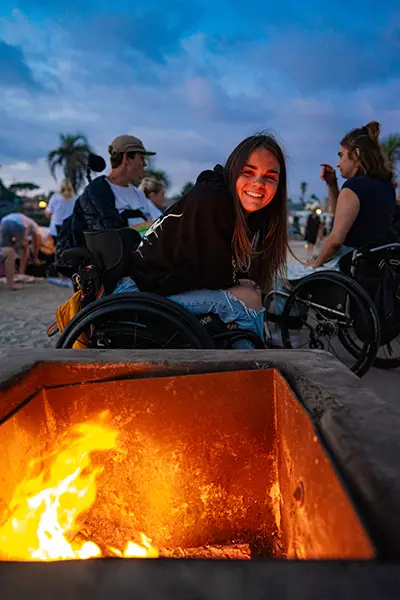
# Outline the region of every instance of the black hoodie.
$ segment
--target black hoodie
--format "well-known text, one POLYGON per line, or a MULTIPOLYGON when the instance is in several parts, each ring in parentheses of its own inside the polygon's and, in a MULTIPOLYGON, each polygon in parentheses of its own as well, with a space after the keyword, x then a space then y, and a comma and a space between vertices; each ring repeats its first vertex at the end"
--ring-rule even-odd
POLYGON ((217 165, 214 169, 202 172, 191 190, 163 214, 150 229, 133 255, 132 276, 140 290, 167 296, 197 289, 226 289, 238 283, 237 272, 232 249, 232 242, 235 225, 235 215, 234 200, 224 179, 222 166, 217 165))

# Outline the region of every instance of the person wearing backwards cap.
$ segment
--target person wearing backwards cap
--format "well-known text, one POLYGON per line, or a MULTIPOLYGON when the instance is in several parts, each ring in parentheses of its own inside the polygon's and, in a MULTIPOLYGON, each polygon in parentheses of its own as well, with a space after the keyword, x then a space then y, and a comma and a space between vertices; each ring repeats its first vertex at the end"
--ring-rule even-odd
POLYGON ((58 253, 68 248, 73 247, 85 246, 83 231, 98 231, 106 229, 118 229, 130 226, 137 230, 146 229, 161 215, 161 211, 147 198, 143 192, 129 182, 142 179, 144 168, 146 164, 145 157, 156 153, 146 150, 141 140, 131 135, 122 135, 115 138, 107 148, 110 155, 111 170, 108 176, 100 176, 89 183, 76 203, 71 218, 64 220, 57 249, 58 253))

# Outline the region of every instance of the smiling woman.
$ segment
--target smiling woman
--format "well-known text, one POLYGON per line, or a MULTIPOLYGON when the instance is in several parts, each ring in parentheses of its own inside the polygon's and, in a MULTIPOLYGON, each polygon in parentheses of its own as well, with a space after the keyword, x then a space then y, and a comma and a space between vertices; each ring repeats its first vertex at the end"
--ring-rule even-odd
POLYGON ((275 277, 285 264, 287 240, 287 194, 286 167, 283 151, 271 135, 256 135, 245 139, 233 150, 224 167, 220 165, 200 174, 194 187, 164 214, 148 232, 132 258, 132 279, 121 281, 115 291, 145 291, 167 296, 195 314, 216 313, 224 323, 251 331, 263 339, 264 328, 261 292, 269 289, 275 277))

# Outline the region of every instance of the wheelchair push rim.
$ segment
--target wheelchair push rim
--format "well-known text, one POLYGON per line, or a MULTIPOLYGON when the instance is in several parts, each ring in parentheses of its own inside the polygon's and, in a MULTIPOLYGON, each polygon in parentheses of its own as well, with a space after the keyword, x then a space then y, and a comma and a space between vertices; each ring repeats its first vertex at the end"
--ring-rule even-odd
POLYGON ((380 335, 379 321, 376 309, 368 294, 357 283, 341 273, 333 272, 312 274, 299 282, 291 292, 285 304, 281 318, 281 330, 283 346, 287 348, 304 348, 325 350, 329 352, 361 378, 372 365, 378 352, 380 335), (360 352, 355 353, 350 351, 342 341, 349 333, 359 341, 360 352), (294 329, 293 322, 301 323, 301 329, 294 329))

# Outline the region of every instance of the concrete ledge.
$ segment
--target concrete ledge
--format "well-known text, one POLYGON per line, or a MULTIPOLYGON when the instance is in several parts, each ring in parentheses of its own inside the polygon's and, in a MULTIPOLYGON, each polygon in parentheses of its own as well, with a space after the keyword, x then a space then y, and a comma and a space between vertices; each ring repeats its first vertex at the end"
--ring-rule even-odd
POLYGON ((123 560, 101 559, 90 561, 70 561, 59 563, 0 563, 0 576, 2 584, 1 600, 72 600, 104 600, 108 599, 129 600, 337 600, 398 600, 400 584, 400 569, 395 565, 379 565, 370 563, 261 561, 199 561, 167 560, 123 560))

